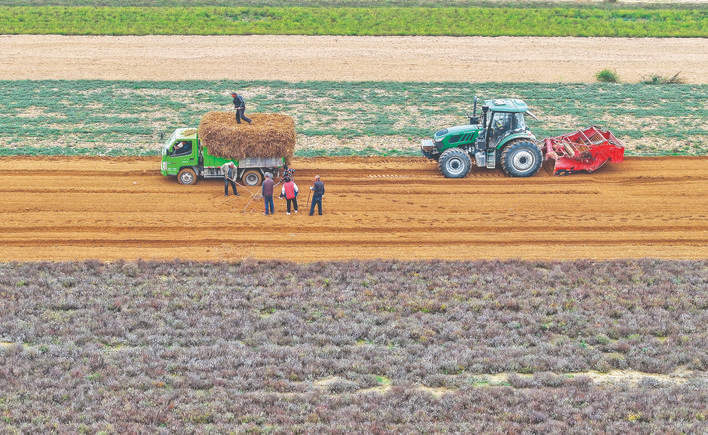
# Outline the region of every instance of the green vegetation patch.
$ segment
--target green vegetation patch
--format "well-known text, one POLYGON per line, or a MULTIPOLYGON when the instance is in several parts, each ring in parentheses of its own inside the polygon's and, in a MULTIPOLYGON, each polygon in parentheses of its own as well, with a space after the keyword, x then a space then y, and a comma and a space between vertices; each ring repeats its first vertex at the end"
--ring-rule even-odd
POLYGON ((708 9, 622 9, 559 7, 522 8, 510 7, 443 7, 439 8, 419 7, 180 7, 77 7, 42 6, 38 7, 0 7, 0 26, 4 34, 120 35, 240 35, 244 34, 309 35, 385 35, 506 36, 584 36, 629 37, 708 37, 708 9))
MULTIPOLYGON (((566 7, 588 9, 667 9, 669 4, 671 9, 708 9, 708 4, 693 0, 687 0, 680 2, 672 0, 649 0, 634 2, 630 2, 611 0, 589 0, 582 2, 571 0, 239 0, 237 4, 241 7, 316 7, 339 8, 353 7, 366 8, 397 7, 456 8, 486 7, 491 8, 553 8, 566 7)), ((121 7, 234 7, 234 0, 121 0, 121 7)), ((24 7, 29 6, 98 7, 114 7, 116 2, 111 0, 0 0, 0 6, 24 7)))
MULTIPOLYGON (((473 7, 504 7, 527 8, 570 7, 578 8, 625 9, 629 8, 654 9, 667 9, 666 0, 649 0, 629 3, 610 0, 590 0, 580 3, 573 0, 420 0, 238 0, 239 6, 258 7, 431 7, 435 8, 446 7, 466 8, 473 7)), ((121 0, 121 6, 140 7, 190 7, 207 6, 230 7, 234 5, 234 0, 121 0)), ((0 6, 65 6, 70 7, 85 6, 98 7, 115 5, 115 1, 111 0, 0 0, 0 6)), ((670 0, 672 9, 687 9, 708 8, 706 4, 688 0, 681 2, 670 0)))
POLYGON ((678 84, 666 85, 607 83, 594 84, 361 82, 203 81, 164 82, 142 81, 48 81, 0 81, 0 140, 3 144, 0 155, 157 155, 162 142, 177 127, 197 126, 204 112, 232 110, 230 90, 238 89, 247 99, 247 113, 283 113, 295 118, 297 135, 296 156, 369 154, 417 155, 420 140, 447 126, 468 122, 464 112, 471 112, 475 95, 482 100, 500 97, 522 98, 541 121, 528 120, 537 138, 554 136, 594 125, 610 129, 627 144, 627 155, 695 155, 708 153, 708 86, 678 84))

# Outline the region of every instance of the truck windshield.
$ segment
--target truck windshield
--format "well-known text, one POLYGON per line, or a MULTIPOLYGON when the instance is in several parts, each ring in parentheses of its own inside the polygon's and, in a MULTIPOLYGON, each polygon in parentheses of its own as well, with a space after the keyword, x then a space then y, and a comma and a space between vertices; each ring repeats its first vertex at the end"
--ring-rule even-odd
POLYGON ((163 150, 166 151, 168 150, 170 146, 174 141, 176 137, 177 132, 175 131, 166 141, 163 145, 163 150))

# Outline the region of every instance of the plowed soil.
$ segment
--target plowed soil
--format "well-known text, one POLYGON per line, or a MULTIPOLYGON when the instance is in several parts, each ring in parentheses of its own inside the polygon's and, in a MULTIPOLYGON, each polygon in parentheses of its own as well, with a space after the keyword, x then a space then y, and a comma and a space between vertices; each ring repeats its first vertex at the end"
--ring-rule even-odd
POLYGON ((708 157, 627 158, 624 163, 604 166, 592 174, 579 173, 563 177, 551 176, 545 167, 535 177, 524 179, 505 177, 501 171, 475 168, 467 178, 459 180, 442 178, 435 163, 422 158, 336 158, 294 159, 295 179, 300 187, 300 214, 285 215, 285 200, 276 199, 276 215, 263 216, 262 203, 241 187, 241 197, 223 195, 223 181, 200 179, 194 186, 179 185, 175 178, 159 175, 159 158, 101 158, 15 157, 0 160, 0 233, 0 261, 97 259, 106 261, 143 259, 224 260, 279 258, 305 262, 322 260, 391 258, 404 259, 480 259, 513 258, 553 260, 639 258, 691 259, 708 258, 708 157), (326 186, 324 216, 309 216, 305 209, 313 175, 320 174, 326 186))

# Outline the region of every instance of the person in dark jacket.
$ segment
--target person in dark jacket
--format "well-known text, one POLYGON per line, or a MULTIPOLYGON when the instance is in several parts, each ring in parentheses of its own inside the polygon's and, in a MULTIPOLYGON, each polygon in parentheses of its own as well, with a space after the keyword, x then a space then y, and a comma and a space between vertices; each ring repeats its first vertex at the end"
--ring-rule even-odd
POLYGON ((245 116, 245 102, 242 96, 234 92, 230 95, 233 97, 233 102, 236 112, 236 119, 238 124, 240 124, 242 119, 246 121, 250 124, 252 123, 251 119, 245 116))
POLYGON ((315 205, 316 203, 318 207, 318 211, 319 215, 322 215, 322 198, 325 192, 324 183, 320 180, 320 176, 316 174, 314 184, 309 189, 313 191, 313 195, 311 207, 309 215, 312 216, 314 213, 315 205))
POLYGON ((270 214, 274 214, 274 210, 273 193, 274 183, 272 179, 271 173, 267 172, 265 174, 265 179, 262 184, 262 195, 264 199, 265 207, 265 215, 269 215, 270 210, 270 214))
POLYGON ((235 183, 235 178, 237 173, 235 165, 233 162, 228 162, 221 166, 222 173, 224 174, 225 190, 225 196, 228 196, 228 190, 229 184, 231 185, 233 192, 235 196, 240 196, 237 191, 235 183))

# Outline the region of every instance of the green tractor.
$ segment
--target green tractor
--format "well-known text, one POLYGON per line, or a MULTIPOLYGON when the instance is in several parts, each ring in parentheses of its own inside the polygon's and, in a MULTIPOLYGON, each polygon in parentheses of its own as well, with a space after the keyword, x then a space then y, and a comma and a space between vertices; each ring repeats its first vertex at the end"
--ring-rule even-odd
POLYGON ((529 177, 535 175, 542 165, 544 158, 535 136, 529 131, 524 118, 524 113, 537 120, 524 101, 517 99, 497 99, 485 101, 482 107, 482 120, 476 115, 477 101, 475 96, 473 115, 467 114, 469 124, 446 128, 435 133, 432 140, 422 140, 421 149, 424 156, 438 162, 441 173, 448 178, 464 178, 471 170, 473 158, 476 166, 494 169, 499 165, 506 175, 516 177, 529 177))

